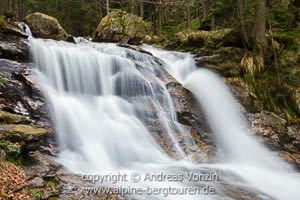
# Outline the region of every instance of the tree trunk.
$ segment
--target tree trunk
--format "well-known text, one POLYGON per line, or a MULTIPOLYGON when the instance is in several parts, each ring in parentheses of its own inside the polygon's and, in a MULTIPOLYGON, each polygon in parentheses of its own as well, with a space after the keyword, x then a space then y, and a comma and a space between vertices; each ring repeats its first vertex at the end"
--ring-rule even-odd
POLYGON ((289 2, 287 13, 288 13, 287 26, 287 30, 289 31, 291 30, 294 18, 293 7, 293 1, 291 0, 289 2))
POLYGON ((4 15, 3 14, 4 6, 4 0, 0 0, 0 7, 1 5, 0 12, 0 16, 4 15))
POLYGON ((13 0, 8 0, 9 4, 9 10, 8 8, 9 12, 11 12, 12 14, 13 10, 13 0))
POLYGON ((157 30, 157 34, 160 35, 162 34, 162 2, 160 1, 158 8, 158 23, 157 30))
POLYGON ((27 13, 25 12, 27 12, 26 9, 26 1, 22 0, 22 19, 25 17, 27 13))
POLYGON ((131 6, 131 13, 134 14, 135 14, 135 0, 131 0, 131 4, 130 2, 131 6))
POLYGON ((191 28, 191 0, 186 0, 187 5, 187 9, 186 13, 187 17, 186 15, 187 18, 186 21, 187 19, 186 24, 186 29, 190 30, 191 28))
POLYGON ((144 3, 142 2, 140 2, 140 16, 143 20, 144 18, 144 3))
POLYGON ((201 4, 203 9, 203 18, 206 18, 208 15, 210 11, 211 1, 209 0, 201 0, 201 4))
POLYGON ((98 0, 99 11, 99 15, 101 19, 103 18, 102 5, 102 0, 98 0))
POLYGON ((13 11, 15 14, 16 20, 19 20, 19 8, 18 10, 19 6, 18 7, 19 3, 19 0, 13 0, 13 11))
POLYGON ((243 38, 244 46, 248 47, 250 46, 249 43, 248 37, 245 24, 244 17, 244 0, 237 0, 237 10, 239 11, 237 11, 240 23, 240 26, 242 33, 243 38))
POLYGON ((202 10, 201 11, 202 5, 200 1, 198 4, 198 14, 199 24, 200 24, 203 16, 203 12, 201 12, 202 10))
POLYGON ((110 10, 109 0, 106 0, 106 6, 107 14, 109 14, 110 10))
POLYGON ((265 52, 267 48, 267 40, 265 35, 266 33, 266 11, 267 13, 266 6, 266 0, 257 0, 257 4, 255 16, 254 33, 254 39, 255 37, 254 46, 254 50, 255 62, 257 70, 259 71, 264 68, 264 58, 265 52))
POLYGON ((266 32, 266 0, 257 0, 257 4, 255 16, 254 33, 255 39, 257 44, 263 48, 264 48, 267 46, 267 42, 265 34, 266 32))

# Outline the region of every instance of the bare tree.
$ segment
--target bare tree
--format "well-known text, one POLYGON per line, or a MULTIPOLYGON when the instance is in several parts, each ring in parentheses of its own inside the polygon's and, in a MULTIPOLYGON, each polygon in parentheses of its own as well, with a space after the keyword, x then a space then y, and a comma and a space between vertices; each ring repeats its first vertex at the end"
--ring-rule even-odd
POLYGON ((262 48, 266 47, 267 43, 266 36, 266 0, 257 0, 257 4, 255 16, 254 33, 255 39, 258 45, 262 47, 262 48))
POLYGON ((144 4, 141 0, 140 5, 140 16, 143 20, 144 18, 144 4))
POLYGON ((99 7, 99 13, 101 20, 103 18, 102 5, 102 0, 97 0, 97 3, 99 7))
POLYGON ((265 52, 267 48, 266 30, 266 11, 267 13, 266 6, 266 0, 257 0, 256 12, 255 13, 254 33, 255 42, 254 43, 256 58, 256 64, 258 68, 258 69, 262 69, 264 66, 264 58, 265 52))
POLYGON ((203 16, 205 19, 208 15, 210 11, 211 7, 211 0, 201 0, 201 2, 200 2, 202 6, 203 12, 203 16))
POLYGON ((110 7, 109 0, 106 0, 106 7, 107 13, 108 15, 110 11, 110 7))
POLYGON ((239 19, 241 31, 242 31, 243 41, 245 46, 248 47, 250 46, 249 43, 248 35, 246 29, 244 18, 244 0, 237 0, 237 11, 239 19))
POLYGON ((187 14, 186 19, 187 17, 186 22, 186 27, 187 29, 191 29, 191 0, 186 0, 187 7, 186 16, 187 14))
POLYGON ((134 14, 135 14, 135 0, 131 0, 130 7, 131 5, 131 13, 134 14))
POLYGON ((160 35, 162 34, 162 17, 163 19, 162 12, 163 12, 162 7, 162 0, 159 0, 158 7, 158 23, 157 30, 157 34, 160 35))

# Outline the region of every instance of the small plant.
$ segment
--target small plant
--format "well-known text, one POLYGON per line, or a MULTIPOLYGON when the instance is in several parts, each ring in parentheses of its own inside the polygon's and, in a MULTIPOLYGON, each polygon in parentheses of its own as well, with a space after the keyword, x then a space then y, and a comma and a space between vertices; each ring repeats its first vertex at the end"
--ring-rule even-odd
POLYGON ((36 193, 32 195, 33 198, 38 200, 41 199, 41 194, 40 193, 36 193))
POLYGON ((6 83, 7 79, 8 78, 2 77, 0 77, 0 84, 2 84, 6 83))
POLYGON ((53 179, 49 180, 47 184, 48 184, 48 185, 51 189, 53 191, 57 190, 56 189, 56 183, 57 181, 53 179))

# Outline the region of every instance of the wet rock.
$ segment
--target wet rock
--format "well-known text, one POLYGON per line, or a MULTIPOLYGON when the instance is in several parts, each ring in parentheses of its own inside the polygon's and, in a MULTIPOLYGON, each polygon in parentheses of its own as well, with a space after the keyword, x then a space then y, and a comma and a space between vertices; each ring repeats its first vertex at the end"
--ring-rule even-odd
POLYGON ((23 137, 25 141, 29 141, 35 138, 39 138, 44 136, 49 132, 46 129, 34 127, 35 126, 23 125, 15 125, 12 129, 12 131, 16 133, 21 135, 21 137, 23 137))
POLYGON ((58 20, 51 16, 41 13, 35 12, 37 13, 30 14, 26 16, 25 21, 30 28, 33 35, 35 37, 47 39, 61 40, 65 40, 68 38, 68 34, 66 32, 61 26, 58 21, 58 20))
POLYGON ((14 23, 12 22, 7 21, 4 19, 0 17, 0 33, 12 35, 18 36, 23 38, 27 38, 28 36, 28 35, 24 33, 22 29, 14 23))
POLYGON ((0 59, 1 80, 0 87, 0 109, 6 111, 42 120, 42 119, 46 120, 48 118, 47 109, 44 96, 29 68, 27 64, 23 64, 16 62, 4 59, 0 59))
POLYGON ((252 127, 252 132, 257 138, 261 142, 271 150, 285 160, 298 169, 300 169, 300 141, 290 136, 294 135, 292 132, 292 128, 287 128, 286 120, 272 112, 262 111, 261 113, 247 114, 249 120, 250 120, 252 127))
POLYGON ((114 42, 134 44, 140 44, 143 39, 146 35, 149 30, 149 24, 145 22, 139 17, 135 15, 120 10, 116 10, 111 12, 105 17, 101 21, 96 30, 94 34, 93 41, 98 42, 114 42))
POLYGON ((24 169, 28 182, 27 186, 22 189, 32 196, 35 194, 39 194, 41 199, 58 199, 56 198, 63 199, 103 199, 117 199, 115 200, 123 199, 120 195, 116 194, 88 194, 85 190, 86 187, 101 187, 101 185, 96 185, 88 181, 84 181, 80 175, 73 174, 56 161, 56 158, 42 153, 39 151, 34 151, 30 156, 31 161, 30 164, 24 166, 24 169))
POLYGON ((261 115, 267 124, 272 127, 276 129, 281 132, 285 132, 285 126, 287 122, 287 120, 282 117, 281 117, 276 114, 275 113, 263 110, 261 113, 261 115))
POLYGON ((300 127, 299 127, 295 125, 292 125, 287 128, 288 129, 287 134, 292 138, 294 138, 298 140, 299 142, 300 140, 300 127))
POLYGON ((175 110, 177 114, 178 121, 183 124, 189 126, 191 126, 196 129, 200 137, 209 145, 213 144, 212 143, 212 136, 208 127, 205 121, 205 119, 200 107, 199 108, 198 104, 190 92, 186 89, 172 77, 171 76, 167 74, 165 79, 163 79, 170 94, 172 98, 175 110))
POLYGON ((262 109, 262 102, 258 100, 257 96, 255 95, 246 83, 242 78, 234 77, 230 77, 228 78, 224 78, 224 80, 228 85, 234 95, 248 112, 260 112, 258 111, 262 109))
MULTIPOLYGON (((15 125, 11 124, 13 125, 0 125, 0 136, 6 144, 8 141, 13 147, 13 145, 18 146, 20 150, 16 153, 22 154, 21 153, 23 150, 27 152, 29 151, 38 149, 46 137, 49 132, 48 130, 31 125, 25 125, 19 124, 15 125)), ((6 149, 10 149, 12 148, 8 148, 6 149)))
POLYGON ((0 16, 0 57, 15 60, 20 60, 24 61, 27 60, 29 52, 29 48, 27 38, 28 36, 24 33, 22 31, 18 26, 13 23, 9 22, 7 22, 3 19, 0 16))
POLYGON ((31 122, 32 121, 27 118, 23 116, 14 114, 8 112, 2 111, 0 111, 0 123, 13 124, 26 124, 31 122))

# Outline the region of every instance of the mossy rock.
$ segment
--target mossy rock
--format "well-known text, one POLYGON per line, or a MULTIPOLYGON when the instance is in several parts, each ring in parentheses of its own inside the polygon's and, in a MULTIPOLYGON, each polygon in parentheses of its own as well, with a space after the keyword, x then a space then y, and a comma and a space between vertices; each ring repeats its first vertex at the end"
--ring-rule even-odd
POLYGON ((225 29, 221 29, 210 31, 186 31, 175 34, 175 41, 179 44, 187 46, 198 47, 202 47, 204 46, 213 48, 217 48, 220 46, 230 46, 237 47, 242 46, 241 40, 241 36, 238 31, 232 29, 226 28, 225 29))
POLYGON ((0 138, 2 138, 2 140, 11 142, 15 144, 20 144, 22 149, 26 151, 36 150, 40 145, 42 142, 46 137, 48 133, 48 130, 31 125, 17 124, 12 124, 10 125, 1 125, 0 128, 0 138))
POLYGON ((65 40, 69 37, 67 33, 62 27, 59 23, 58 20, 51 16, 41 13, 35 12, 37 13, 30 14, 26 16, 25 21, 27 23, 31 30, 34 37, 49 39, 60 40, 65 40))
POLYGON ((30 140, 30 138, 39 138, 45 136, 48 132, 47 130, 42 128, 38 128, 34 126, 26 125, 15 125, 12 129, 13 132, 21 134, 24 138, 26 140, 30 140))
POLYGON ((29 122, 31 121, 26 118, 20 115, 13 114, 8 112, 2 111, 0 111, 0 123, 14 124, 29 123, 31 123, 29 122))
POLYGON ((0 17, 0 28, 7 26, 6 25, 6 20, 4 18, 0 17))
POLYGON ((140 44, 149 31, 150 29, 150 24, 143 21, 141 17, 119 10, 114 10, 101 20, 94 34, 93 41, 98 42, 114 42, 134 44, 140 44))
POLYGON ((10 125, 1 125, 0 128, 0 136, 1 136, 9 140, 11 140, 15 142, 22 142, 20 141, 29 142, 39 140, 43 138, 48 134, 48 130, 41 128, 36 127, 31 125, 17 124, 12 124, 10 125))

